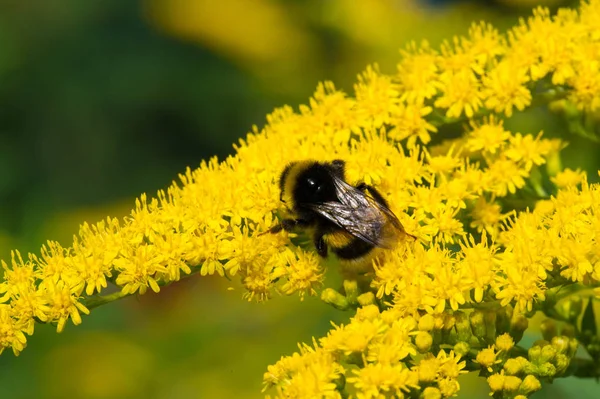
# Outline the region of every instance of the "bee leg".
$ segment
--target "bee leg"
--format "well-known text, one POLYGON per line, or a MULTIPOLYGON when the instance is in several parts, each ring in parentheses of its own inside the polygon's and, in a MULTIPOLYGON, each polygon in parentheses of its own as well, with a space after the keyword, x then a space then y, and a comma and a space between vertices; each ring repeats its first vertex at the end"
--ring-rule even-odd
POLYGON ((387 207, 389 207, 387 202, 379 192, 379 191, 374 188, 374 187, 362 182, 363 183, 359 183, 356 187, 357 189, 363 192, 368 192, 378 203, 387 207))
POLYGON ((327 244, 325 242, 323 238, 323 235, 316 235, 314 239, 314 244, 318 254, 320 256, 323 258, 327 258, 328 250, 327 244))
POLYGON ((288 232, 292 231, 295 227, 299 226, 300 227, 305 227, 309 223, 302 219, 283 219, 280 223, 272 227, 269 232, 274 234, 284 230, 288 232))

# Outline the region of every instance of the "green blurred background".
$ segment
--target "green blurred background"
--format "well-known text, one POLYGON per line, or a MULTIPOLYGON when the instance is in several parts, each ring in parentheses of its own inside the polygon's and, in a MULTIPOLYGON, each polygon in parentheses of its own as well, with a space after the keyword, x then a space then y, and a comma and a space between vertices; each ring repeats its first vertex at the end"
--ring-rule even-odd
MULTIPOLYGON (((436 46, 445 38, 466 32, 471 21, 484 19, 503 29, 512 25, 537 2, 554 6, 573 2, 510 0, 487 1, 349 0, 161 0, 133 1, 29 0, 24 2, 0 0, 0 258, 8 260, 12 248, 35 253, 47 238, 69 245, 81 222, 128 214, 136 196, 166 187, 187 166, 196 167, 201 160, 217 154, 220 158, 232 153, 232 144, 255 124, 261 126, 274 106, 306 104, 318 81, 330 80, 350 94, 356 75, 369 63, 378 62, 383 72, 394 73, 399 49, 411 40, 429 39, 436 46)), ((159 294, 127 299, 97 309, 78 327, 68 326, 63 334, 56 334, 52 326, 38 326, 25 351, 16 359, 9 350, 0 357, 0 398, 260 398, 261 379, 267 365, 296 350, 296 343, 326 334, 330 319, 342 323, 349 315, 334 311, 312 298, 300 303, 296 297, 278 297, 266 304, 244 303, 239 285, 224 279, 193 277, 165 289, 159 294)), ((586 168, 597 181, 599 146, 571 136, 572 145, 565 151, 564 165, 586 168)), ((510 128, 537 133, 543 125, 550 135, 561 136, 565 124, 543 111, 536 111, 509 121, 510 128)), ((596 382, 562 381, 536 395, 540 398, 598 397, 596 382)), ((487 387, 466 377, 462 397, 487 397, 487 387)))

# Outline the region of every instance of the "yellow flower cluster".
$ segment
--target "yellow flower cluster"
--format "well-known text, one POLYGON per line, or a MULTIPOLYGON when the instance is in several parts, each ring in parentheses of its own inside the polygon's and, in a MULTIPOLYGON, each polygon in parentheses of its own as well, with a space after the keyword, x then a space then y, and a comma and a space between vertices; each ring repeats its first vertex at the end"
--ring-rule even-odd
POLYGON ((215 158, 180 176, 180 181, 150 200, 142 194, 129 218, 82 225, 70 248, 51 241, 25 259, 15 250, 0 285, 0 351, 9 347, 18 355, 37 322, 56 324, 60 333, 69 319, 77 325, 89 309, 124 296, 154 290, 190 274, 239 276, 248 300, 267 300, 273 293, 317 295, 338 308, 359 308, 354 318, 310 346, 301 345, 299 352, 268 368, 264 382, 284 398, 342 398, 354 391, 357 398, 401 397, 421 391, 424 398, 452 397, 459 391, 458 375, 475 368, 486 375, 492 391, 514 397, 535 392, 541 378, 554 378, 565 371, 575 351, 567 333, 527 350, 517 346, 527 326, 526 313, 538 309, 553 317, 561 287, 600 286, 600 186, 588 184, 585 173, 557 167, 561 141, 544 139, 541 132, 522 133, 506 130, 502 118, 530 106, 560 100, 588 113, 600 109, 600 0, 582 2, 580 11, 562 9, 553 17, 542 7, 503 36, 488 24, 474 24, 467 35, 443 44, 439 52, 426 44, 411 44, 403 52, 396 74, 388 75, 371 66, 359 76, 351 97, 327 82, 319 85, 311 101, 296 112, 286 106, 268 115, 266 127, 254 130, 236 145, 236 154, 219 163, 215 158), (345 159, 349 184, 361 181, 377 187, 414 240, 404 240, 393 250, 383 251, 363 277, 369 284, 346 281, 341 292, 324 286, 324 265, 312 249, 291 245, 288 233, 265 234, 277 221, 275 216, 279 203, 278 176, 288 162, 307 159, 345 159), (427 146, 439 128, 467 119, 468 125, 463 136, 434 146, 427 146), (545 194, 551 183, 542 181, 542 175, 550 176, 559 194, 551 199, 545 194), (535 210, 517 212, 524 204, 535 210))

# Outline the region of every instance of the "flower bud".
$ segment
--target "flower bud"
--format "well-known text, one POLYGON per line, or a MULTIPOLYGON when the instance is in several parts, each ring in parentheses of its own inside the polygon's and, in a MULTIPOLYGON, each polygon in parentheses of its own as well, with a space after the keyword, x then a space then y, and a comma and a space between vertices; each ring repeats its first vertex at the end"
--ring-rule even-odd
POLYGON ((559 353, 554 360, 554 364, 556 365, 556 374, 561 374, 565 372, 571 363, 571 359, 570 359, 565 355, 561 353, 559 353))
POLYGON ((435 321, 433 316, 429 314, 425 314, 419 319, 418 324, 418 329, 421 331, 430 331, 434 328, 435 324, 435 321))
POLYGON ((375 305, 367 305, 357 309, 356 315, 354 318, 360 321, 365 320, 373 320, 379 316, 380 314, 379 308, 375 305))
POLYGON ((540 328, 542 333, 543 338, 548 341, 549 341, 554 337, 557 335, 557 326, 555 321, 551 319, 546 319, 541 322, 540 328))
POLYGON ((420 399, 441 399, 442 395, 441 391, 437 388, 433 387, 428 387, 426 388, 425 388, 420 396, 420 399))
POLYGON ((538 367, 538 372, 537 374, 541 377, 551 378, 555 376, 556 374, 556 368, 553 364, 549 363, 544 363, 538 367))
POLYGON ((583 299, 579 296, 574 295, 566 300, 566 304, 565 308, 566 312, 565 317, 567 317, 569 321, 575 322, 579 317, 582 311, 583 307, 583 299))
POLYGON ((552 338, 551 343, 552 347, 556 348, 557 353, 563 354, 568 352, 570 344, 569 341, 570 341, 568 337, 562 336, 556 336, 552 338))
POLYGON ((438 386, 443 397, 450 397, 455 396, 458 392, 460 388, 460 386, 458 382, 454 379, 450 378, 445 378, 439 381, 438 382, 438 386))
POLYGON ((456 318, 455 315, 451 314, 443 314, 443 327, 441 327, 445 330, 449 330, 453 328, 456 322, 456 318))
POLYGON ((504 385, 503 387, 505 391, 514 391, 518 390, 522 382, 521 378, 514 376, 506 376, 504 381, 504 385))
POLYGON ((373 292, 367 292, 362 294, 357 297, 357 301, 361 306, 374 305, 376 304, 376 298, 373 292))
POLYGON ((321 300, 326 303, 331 305, 337 309, 342 310, 347 310, 349 306, 348 300, 341 294, 335 290, 331 288, 327 288, 322 291, 321 296, 321 300))
POLYGON ((570 363, 570 358, 565 355, 566 354, 562 354, 558 353, 554 361, 555 367, 556 365, 556 372, 557 374, 561 374, 569 367, 570 363))
POLYGON ((424 353, 428 352, 431 348, 433 342, 433 338, 431 334, 425 331, 419 331, 415 337, 415 345, 417 349, 420 353, 424 353))
POLYGON ((453 349, 455 353, 463 357, 467 355, 470 349, 470 345, 467 343, 462 341, 455 344, 453 349))
POLYGON ((496 321, 497 317, 496 313, 492 311, 489 311, 484 314, 484 316, 486 331, 485 336, 486 342, 491 343, 495 341, 496 335, 496 321))
POLYGON ((549 110, 552 112, 560 114, 561 113, 565 112, 566 109, 568 105, 567 100, 563 99, 558 99, 560 100, 555 100, 550 102, 548 105, 549 110))
POLYGON ((541 384, 540 382, 535 376, 531 375, 527 375, 523 380, 519 388, 520 392, 526 395, 529 395, 541 389, 541 384))
POLYGON ((455 328, 457 333, 457 337, 458 341, 469 342, 472 336, 471 329, 471 325, 469 321, 467 316, 463 313, 456 314, 455 328))
POLYGON ((441 333, 435 336, 437 337, 439 335, 440 339, 440 342, 443 342, 447 344, 455 344, 459 342, 457 330, 453 328, 454 329, 446 330, 442 330, 443 332, 444 333, 440 332, 441 333))
POLYGON ((538 366, 529 361, 523 363, 522 373, 528 375, 530 374, 535 375, 539 374, 538 371, 538 366))
POLYGON ((512 316, 512 308, 509 306, 507 306, 502 308, 497 311, 496 325, 496 329, 498 333, 504 333, 510 331, 510 323, 512 316))
POLYGON ((519 342, 522 338, 524 332, 528 327, 528 319, 524 316, 522 314, 514 313, 511 320, 510 331, 510 335, 514 338, 515 342, 519 342))
POLYGON ((515 375, 520 374, 529 363, 529 361, 522 356, 515 358, 511 358, 506 361, 503 367, 507 375, 515 375))
POLYGON ((444 327, 445 319, 446 314, 437 314, 433 316, 434 318, 434 329, 439 330, 440 330, 444 327))
POLYGON ((571 338, 569 342, 569 350, 568 355, 569 357, 573 357, 577 351, 579 345, 579 341, 577 339, 573 338, 571 338))
POLYGON ((551 345, 546 345, 542 347, 542 349, 541 354, 539 362, 544 363, 553 361, 557 353, 556 349, 551 345))
POLYGON ((481 367, 486 369, 490 372, 492 372, 492 367, 496 362, 496 354, 493 347, 489 347, 478 352, 477 356, 475 361, 480 364, 481 367))
POLYGON ((508 333, 504 333, 496 338, 495 343, 497 349, 506 352, 510 351, 514 346, 514 344, 515 344, 513 339, 508 333))
POLYGON ((476 310, 471 313, 469 318, 472 332, 478 339, 483 340, 485 339, 486 330, 485 317, 484 313, 480 310, 476 310))
POLYGON ((357 298, 359 294, 359 290, 358 283, 356 280, 344 280, 343 282, 343 286, 346 298, 347 298, 348 302, 353 303, 355 303, 357 298))
POLYGON ((422 360, 419 364, 418 369, 418 378, 420 383, 427 383, 435 381, 438 371, 439 366, 438 361, 433 357, 429 357, 431 358, 426 358, 422 360))
POLYGON ((502 391, 504 386, 504 383, 506 376, 502 374, 498 373, 488 376, 487 381, 491 391, 493 392, 502 391))
POLYGON ((540 363, 539 359, 541 355, 541 350, 543 349, 539 346, 532 346, 528 351, 528 357, 529 361, 535 364, 539 364, 540 363))

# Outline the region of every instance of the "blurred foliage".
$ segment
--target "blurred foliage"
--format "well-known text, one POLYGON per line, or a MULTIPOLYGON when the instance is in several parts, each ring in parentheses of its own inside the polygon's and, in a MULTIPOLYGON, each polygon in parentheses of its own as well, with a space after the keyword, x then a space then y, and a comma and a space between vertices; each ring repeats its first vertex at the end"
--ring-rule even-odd
MULTIPOLYGON (((221 158, 232 152, 232 144, 255 124, 262 125, 266 114, 276 105, 305 103, 319 80, 331 80, 349 93, 357 73, 376 60, 384 71, 394 71, 399 49, 409 41, 427 39, 434 44, 466 31, 471 21, 485 19, 500 27, 510 25, 535 2, 557 7, 566 1, 497 0, 493 2, 392 0, 219 0, 147 0, 140 2, 105 0, 98 2, 72 0, 12 2, 0 1, 0 257, 7 259, 11 248, 36 252, 42 242, 51 238, 68 245, 80 222, 127 214, 137 195, 167 186, 182 170, 216 154, 221 158)), ((243 398, 260 397, 262 371, 299 342, 324 334, 330 321, 343 316, 311 297, 300 306, 296 298, 278 298, 264 305, 244 303, 238 290, 229 291, 223 281, 194 276, 155 295, 133 298, 96 310, 81 327, 56 335, 52 326, 41 327, 18 359, 9 354, 0 357, 0 397, 165 398, 243 398)), ((564 165, 594 170, 600 168, 597 146, 571 135, 564 165)), ((577 380, 580 398, 597 397, 597 387, 577 380)), ((547 114, 535 115, 546 120, 551 135, 568 130, 547 114)), ((510 123, 510 129, 526 129, 530 121, 517 115, 510 123)), ((570 382, 560 381, 552 392, 541 392, 538 397, 562 398, 560 386, 570 382)), ((473 396, 488 392, 471 385, 464 393, 473 396)))

